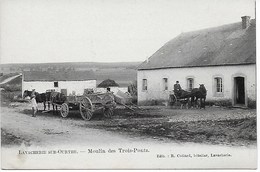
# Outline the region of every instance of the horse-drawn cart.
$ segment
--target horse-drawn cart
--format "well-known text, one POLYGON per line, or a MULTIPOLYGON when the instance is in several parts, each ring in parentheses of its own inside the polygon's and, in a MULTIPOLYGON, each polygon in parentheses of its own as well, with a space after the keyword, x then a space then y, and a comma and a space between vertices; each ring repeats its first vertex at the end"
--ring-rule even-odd
POLYGON ((67 100, 63 103, 60 106, 60 110, 61 116, 65 118, 69 115, 69 111, 72 110, 79 110, 81 115, 84 120, 90 120, 92 117, 94 112, 98 110, 102 110, 104 114, 105 117, 111 117, 113 114, 114 108, 116 107, 116 103, 115 103, 113 94, 108 92, 109 93, 96 93, 88 94, 80 96, 67 96, 67 100))
POLYGON ((179 103, 181 104, 181 109, 183 106, 185 104, 187 109, 189 105, 189 99, 190 101, 190 106, 198 106, 196 107, 200 106, 200 108, 205 108, 205 103, 207 92, 206 88, 205 88, 204 84, 200 84, 200 87, 198 88, 194 88, 190 91, 181 90, 178 95, 173 92, 170 92, 169 99, 169 104, 172 106, 179 103), (200 99, 199 105, 198 105, 197 100, 200 99))
POLYGON ((169 97, 169 105, 172 106, 180 104, 180 106, 181 110, 184 105, 186 106, 186 109, 189 101, 189 96, 186 96, 188 95, 186 94, 190 92, 187 92, 180 96, 181 95, 177 95, 173 92, 170 92, 169 97))

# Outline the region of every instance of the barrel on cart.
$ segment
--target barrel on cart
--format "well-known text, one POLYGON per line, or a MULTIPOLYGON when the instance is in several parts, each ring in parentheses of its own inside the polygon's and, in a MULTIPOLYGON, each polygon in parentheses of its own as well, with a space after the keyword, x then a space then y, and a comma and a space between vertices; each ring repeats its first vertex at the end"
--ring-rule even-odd
POLYGON ((75 109, 79 110, 81 115, 84 120, 90 120, 92 117, 94 112, 98 110, 102 110, 105 117, 111 117, 113 114, 114 110, 116 106, 113 93, 108 92, 106 93, 96 93, 88 94, 80 96, 67 96, 67 101, 60 105, 60 110, 61 116, 65 118, 69 115, 69 111, 73 109, 75 109))

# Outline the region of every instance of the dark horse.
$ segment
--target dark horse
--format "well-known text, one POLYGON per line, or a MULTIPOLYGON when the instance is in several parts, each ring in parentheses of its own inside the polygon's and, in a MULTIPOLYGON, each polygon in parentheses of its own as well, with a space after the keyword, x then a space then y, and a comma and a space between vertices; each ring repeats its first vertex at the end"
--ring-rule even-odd
POLYGON ((191 104, 193 105, 195 101, 195 106, 197 106, 197 100, 200 99, 200 108, 204 108, 205 110, 205 103, 207 92, 206 88, 205 88, 204 84, 200 84, 200 86, 201 87, 192 89, 190 96, 191 98, 191 104))
POLYGON ((53 107, 53 113, 57 112, 58 109, 57 106, 63 104, 65 101, 66 103, 67 97, 66 98, 65 94, 58 92, 53 91, 51 92, 46 92, 46 99, 47 101, 52 103, 53 107))
MULTIPOLYGON (((37 103, 43 103, 44 105, 44 112, 46 108, 46 101, 47 101, 46 97, 46 93, 41 93, 35 92, 36 100, 37 103)), ((34 91, 31 91, 25 90, 23 94, 23 99, 28 96, 31 97, 32 96, 32 92, 34 91)))
POLYGON ((181 100, 182 100, 182 105, 184 104, 188 104, 189 100, 190 98, 191 100, 191 106, 195 107, 194 106, 194 103, 196 107, 197 105, 197 100, 200 99, 200 108, 205 108, 205 103, 207 92, 205 87, 204 84, 200 84, 200 87, 199 88, 195 88, 190 91, 181 90, 180 94, 177 98, 181 100))

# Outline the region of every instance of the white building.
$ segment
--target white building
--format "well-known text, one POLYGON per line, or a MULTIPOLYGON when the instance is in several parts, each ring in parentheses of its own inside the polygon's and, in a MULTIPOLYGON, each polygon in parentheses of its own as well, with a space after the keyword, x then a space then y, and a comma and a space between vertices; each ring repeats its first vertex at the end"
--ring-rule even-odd
POLYGON ((32 91, 30 90, 34 89, 40 93, 46 92, 46 90, 54 90, 59 92, 63 92, 66 96, 71 94, 76 95, 83 95, 84 91, 86 91, 89 89, 96 89, 96 80, 93 71, 80 71, 58 72, 45 72, 33 71, 29 72, 29 71, 23 73, 22 86, 22 93, 26 90, 32 91))
POLYGON ((255 20, 250 20, 250 17, 244 16, 242 19, 242 25, 240 22, 222 26, 191 32, 183 33, 167 43, 156 52, 146 61, 139 66, 137 75, 138 85, 138 104, 149 104, 149 102, 157 100, 157 102, 163 101, 167 101, 176 81, 179 81, 183 89, 188 90, 199 87, 199 84, 204 84, 207 90, 207 101, 228 103, 234 106, 255 106, 256 100, 256 33, 255 20))

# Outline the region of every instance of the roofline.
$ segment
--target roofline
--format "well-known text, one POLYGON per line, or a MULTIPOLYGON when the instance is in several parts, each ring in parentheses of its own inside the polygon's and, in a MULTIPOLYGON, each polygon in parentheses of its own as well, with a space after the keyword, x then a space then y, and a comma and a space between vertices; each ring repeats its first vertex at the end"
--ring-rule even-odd
POLYGON ((198 66, 200 65, 192 66, 193 65, 189 66, 185 66, 169 67, 163 67, 147 68, 143 68, 137 69, 138 71, 141 70, 152 70, 163 69, 178 68, 187 68, 202 67, 207 67, 222 66, 229 66, 242 65, 246 65, 257 64, 255 63, 252 62, 248 63, 241 63, 225 64, 209 65, 204 65, 198 66))
POLYGON ((89 79, 87 80, 22 80, 27 82, 31 81, 40 82, 53 82, 66 81, 84 81, 97 80, 95 79, 89 79))

